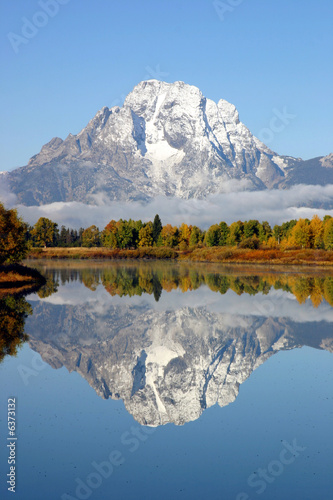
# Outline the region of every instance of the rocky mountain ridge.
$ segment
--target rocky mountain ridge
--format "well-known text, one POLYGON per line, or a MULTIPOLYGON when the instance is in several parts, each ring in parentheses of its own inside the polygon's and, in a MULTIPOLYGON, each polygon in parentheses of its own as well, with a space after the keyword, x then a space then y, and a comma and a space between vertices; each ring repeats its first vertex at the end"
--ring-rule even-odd
POLYGON ((17 195, 18 201, 26 205, 40 205, 58 201, 78 201, 91 204, 100 204, 114 200, 129 201, 148 201, 159 195, 183 198, 204 198, 208 195, 223 192, 229 179, 240 180, 247 189, 283 188, 298 183, 314 184, 333 183, 333 157, 330 155, 305 162, 300 159, 278 155, 257 139, 239 119, 238 112, 233 104, 221 99, 217 103, 203 96, 199 89, 183 82, 168 83, 149 79, 138 84, 126 98, 123 107, 103 107, 81 132, 76 135, 71 134, 64 140, 56 137, 42 147, 40 153, 32 157, 27 166, 16 169, 1 176, 1 182, 7 181, 11 192, 17 195))

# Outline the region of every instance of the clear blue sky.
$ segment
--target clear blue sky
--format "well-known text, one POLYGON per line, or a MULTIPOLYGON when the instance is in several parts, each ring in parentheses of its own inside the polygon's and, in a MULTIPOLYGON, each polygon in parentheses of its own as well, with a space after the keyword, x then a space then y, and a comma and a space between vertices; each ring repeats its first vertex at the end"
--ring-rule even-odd
POLYGON ((228 0, 220 2, 220 17, 211 0, 154 1, 62 0, 58 12, 52 18, 49 14, 40 15, 42 0, 11 0, 1 2, 0 12, 1 80, 1 124, 0 171, 22 165, 55 135, 64 138, 70 133, 78 133, 101 107, 121 104, 126 94, 141 80, 153 77, 171 82, 181 80, 199 87, 206 97, 216 100, 223 98, 235 104, 242 120, 256 136, 260 136, 269 126, 277 111, 293 115, 280 130, 261 137, 270 137, 266 144, 277 152, 307 159, 332 152, 333 26, 333 0, 228 0), (32 36, 10 42, 8 33, 22 36, 23 18, 41 25, 32 36), (229 8, 223 15, 223 5, 229 8))

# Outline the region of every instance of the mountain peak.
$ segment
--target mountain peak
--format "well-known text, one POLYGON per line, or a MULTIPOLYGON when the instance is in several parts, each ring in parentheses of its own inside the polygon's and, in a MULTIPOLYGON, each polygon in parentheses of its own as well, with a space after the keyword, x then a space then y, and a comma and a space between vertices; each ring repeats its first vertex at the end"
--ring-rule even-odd
MULTIPOLYGON (((135 200, 147 201, 159 195, 187 198, 204 198, 208 195, 223 192, 227 181, 233 179, 244 180, 249 189, 261 189, 284 186, 290 182, 294 183, 300 168, 305 162, 288 157, 280 157, 258 140, 240 120, 236 106, 221 98, 217 103, 205 97, 197 87, 178 81, 170 83, 154 79, 141 81, 127 96, 122 107, 102 107, 83 129, 76 135, 69 134, 65 140, 54 138, 41 149, 40 153, 32 157, 28 166, 10 172, 7 177, 11 188, 21 202, 31 205, 49 203, 55 201, 79 201, 94 204, 98 198, 127 201, 135 200)), ((326 179, 333 175, 333 170, 328 168, 333 162, 330 154, 326 159, 316 159, 316 171, 323 174, 326 179)), ((305 183, 314 162, 302 169, 302 182, 305 183)))

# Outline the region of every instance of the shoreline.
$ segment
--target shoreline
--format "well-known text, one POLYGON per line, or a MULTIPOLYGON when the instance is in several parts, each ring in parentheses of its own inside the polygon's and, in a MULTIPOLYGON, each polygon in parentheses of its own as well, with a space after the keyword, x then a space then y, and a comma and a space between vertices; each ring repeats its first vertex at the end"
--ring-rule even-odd
POLYGON ((229 247, 207 247, 184 250, 182 251, 164 247, 153 247, 139 248, 134 250, 99 248, 71 248, 54 247, 50 248, 35 248, 30 251, 26 258, 27 263, 37 260, 108 260, 117 261, 124 260, 133 261, 166 260, 174 262, 191 262, 214 263, 237 265, 265 265, 290 266, 333 267, 333 251, 308 249, 290 250, 252 250, 229 247))
POLYGON ((11 264, 7 265, 0 265, 0 293, 4 293, 10 291, 22 291, 27 289, 41 286, 45 284, 46 282, 45 278, 35 269, 24 265, 18 264, 11 264))

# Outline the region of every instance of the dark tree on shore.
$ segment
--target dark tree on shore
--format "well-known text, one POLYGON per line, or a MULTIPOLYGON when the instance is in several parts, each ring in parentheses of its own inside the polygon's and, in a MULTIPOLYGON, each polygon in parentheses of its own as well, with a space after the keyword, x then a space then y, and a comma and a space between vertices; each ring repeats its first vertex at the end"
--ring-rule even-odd
POLYGON ((162 230, 162 223, 160 218, 158 214, 156 214, 153 223, 153 235, 152 233, 154 243, 157 243, 159 237, 162 230))

